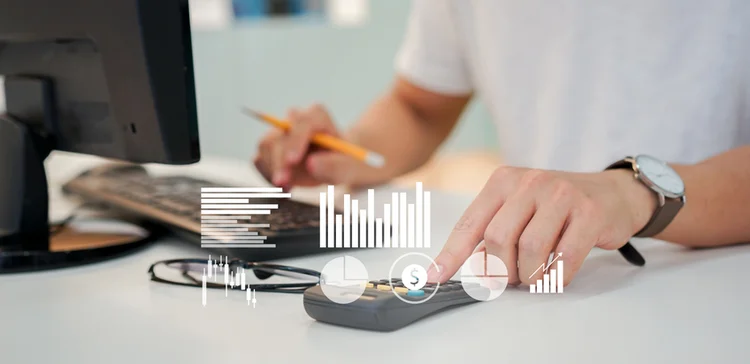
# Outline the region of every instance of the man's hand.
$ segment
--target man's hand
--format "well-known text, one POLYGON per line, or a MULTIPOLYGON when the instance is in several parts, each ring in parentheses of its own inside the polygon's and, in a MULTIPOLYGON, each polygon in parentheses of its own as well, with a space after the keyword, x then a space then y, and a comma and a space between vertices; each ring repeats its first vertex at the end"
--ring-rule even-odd
POLYGON ((483 239, 488 252, 503 260, 507 267, 511 284, 531 284, 542 278, 542 270, 531 276, 542 264, 546 264, 551 253, 562 253, 566 268, 564 285, 568 284, 582 265, 583 261, 593 247, 613 250, 622 246, 647 223, 656 206, 656 195, 633 177, 632 170, 615 170, 598 173, 570 173, 506 167, 500 167, 492 175, 483 189, 463 215, 453 230, 444 248, 436 259, 440 272, 431 269, 428 275, 429 281, 446 281, 457 271, 483 239))
POLYGON ((315 105, 303 110, 293 109, 289 111, 288 118, 291 125, 290 131, 284 132, 277 129, 271 130, 263 139, 259 145, 258 152, 254 162, 256 167, 267 180, 277 186, 281 186, 287 189, 296 186, 312 186, 324 183, 335 184, 346 184, 352 179, 352 171, 356 171, 359 162, 347 155, 318 148, 311 144, 311 140, 316 133, 321 133, 340 136, 327 110, 321 105, 315 105))

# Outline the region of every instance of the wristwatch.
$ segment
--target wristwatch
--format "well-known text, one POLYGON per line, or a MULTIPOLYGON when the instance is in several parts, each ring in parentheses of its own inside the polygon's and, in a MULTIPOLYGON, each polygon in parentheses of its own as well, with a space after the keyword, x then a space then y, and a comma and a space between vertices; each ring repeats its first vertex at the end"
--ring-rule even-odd
POLYGON ((633 157, 627 157, 610 165, 607 169, 629 168, 633 170, 635 178, 657 194, 658 205, 651 218, 643 228, 633 236, 638 237, 652 237, 664 230, 671 222, 686 202, 684 182, 674 169, 670 167, 667 163, 649 155, 640 155, 633 157))

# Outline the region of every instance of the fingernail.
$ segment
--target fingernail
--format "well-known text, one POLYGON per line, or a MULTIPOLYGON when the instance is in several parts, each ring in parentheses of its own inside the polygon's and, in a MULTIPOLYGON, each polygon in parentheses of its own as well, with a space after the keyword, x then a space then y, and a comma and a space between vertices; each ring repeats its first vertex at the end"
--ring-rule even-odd
POLYGON ((427 274, 427 278, 428 282, 432 283, 439 282, 444 272, 444 267, 441 265, 437 265, 437 270, 435 266, 436 265, 431 265, 429 269, 427 274))

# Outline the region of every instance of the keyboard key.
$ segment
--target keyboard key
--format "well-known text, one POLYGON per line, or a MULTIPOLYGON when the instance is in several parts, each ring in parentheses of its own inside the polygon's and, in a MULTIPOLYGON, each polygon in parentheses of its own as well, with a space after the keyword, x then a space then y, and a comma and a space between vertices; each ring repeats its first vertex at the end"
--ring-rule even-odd
POLYGON ((407 296, 416 297, 421 297, 425 295, 425 291, 423 290, 410 290, 407 292, 407 296))
POLYGON ((387 291, 391 290, 391 287, 388 285, 380 284, 377 286, 377 290, 382 291, 387 291))

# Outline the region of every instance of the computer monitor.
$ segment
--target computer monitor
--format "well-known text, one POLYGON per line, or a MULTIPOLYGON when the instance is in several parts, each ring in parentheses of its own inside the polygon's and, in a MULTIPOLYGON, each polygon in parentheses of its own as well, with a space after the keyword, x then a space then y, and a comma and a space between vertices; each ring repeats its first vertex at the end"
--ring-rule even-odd
POLYGON ((0 116, 0 271, 51 268, 106 258, 123 252, 124 247, 117 247, 61 252, 49 252, 48 196, 43 161, 52 150, 62 150, 142 163, 189 164, 200 159, 188 0, 0 0, 0 74, 5 80, 6 113, 0 116))

